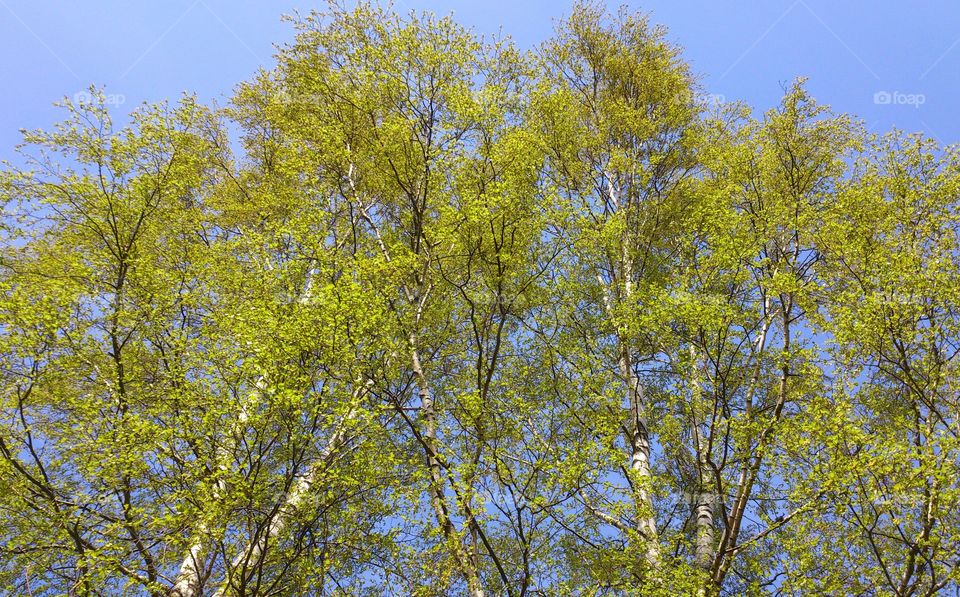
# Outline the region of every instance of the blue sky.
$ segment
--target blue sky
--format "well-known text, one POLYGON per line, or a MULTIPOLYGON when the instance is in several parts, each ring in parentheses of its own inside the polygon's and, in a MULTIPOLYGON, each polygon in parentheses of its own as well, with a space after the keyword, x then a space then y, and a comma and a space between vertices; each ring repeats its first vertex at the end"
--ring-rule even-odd
MULTIPOLYGON (((767 109, 778 101, 782 85, 799 75, 810 77, 809 87, 820 101, 861 117, 872 130, 881 131, 894 127, 928 134, 947 144, 960 142, 960 120, 955 115, 960 99, 960 4, 954 0, 877 1, 841 0, 651 0, 625 4, 651 14, 653 21, 668 26, 670 39, 681 45, 707 91, 731 99, 741 99, 757 109, 767 109)), ((62 116, 51 104, 62 97, 81 93, 90 83, 105 87, 122 114, 143 102, 175 97, 187 90, 206 100, 227 98, 235 84, 250 77, 260 67, 270 67, 275 44, 291 39, 291 26, 279 20, 282 14, 322 7, 325 3, 306 0, 90 0, 83 2, 44 0, 0 0, 0 159, 11 159, 22 128, 49 127, 62 116)), ((459 21, 481 33, 506 32, 525 48, 549 36, 555 19, 570 11, 570 2, 511 0, 394 0, 395 9, 454 13, 459 21)))

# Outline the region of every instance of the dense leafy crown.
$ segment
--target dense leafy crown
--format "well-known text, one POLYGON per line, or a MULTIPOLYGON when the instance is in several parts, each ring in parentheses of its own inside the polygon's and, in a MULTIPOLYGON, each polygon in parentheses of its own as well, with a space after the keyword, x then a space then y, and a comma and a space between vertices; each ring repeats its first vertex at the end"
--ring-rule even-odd
POLYGON ((296 41, 278 51, 276 67, 240 86, 227 109, 207 108, 188 96, 174 105, 144 106, 116 128, 102 101, 63 104, 68 116, 55 130, 26 132, 21 165, 0 172, 0 584, 8 594, 39 595, 659 595, 782 594, 931 595, 957 590, 960 582, 960 370, 959 155, 924 138, 895 132, 879 138, 813 100, 800 81, 786 89, 781 104, 757 118, 740 105, 708 105, 678 50, 642 16, 581 3, 534 52, 520 53, 507 39, 483 40, 448 18, 408 15, 363 4, 298 18, 296 41))

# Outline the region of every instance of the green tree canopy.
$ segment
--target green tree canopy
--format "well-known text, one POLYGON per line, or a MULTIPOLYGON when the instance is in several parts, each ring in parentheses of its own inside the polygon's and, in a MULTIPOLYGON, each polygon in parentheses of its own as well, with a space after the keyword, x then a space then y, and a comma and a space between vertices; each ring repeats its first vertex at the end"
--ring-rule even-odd
POLYGON ((38 595, 550 595, 933 595, 960 589, 960 152, 914 134, 870 135, 859 122, 816 102, 799 79, 768 112, 708 102, 679 50, 644 15, 579 3, 544 44, 522 53, 505 38, 484 39, 450 19, 362 4, 296 18, 296 39, 278 51, 275 67, 240 85, 226 108, 203 106, 193 98, 136 109, 123 127, 114 125, 101 92, 86 103, 64 102, 65 120, 51 131, 26 131, 20 163, 0 169, 0 586, 9 594, 38 595))

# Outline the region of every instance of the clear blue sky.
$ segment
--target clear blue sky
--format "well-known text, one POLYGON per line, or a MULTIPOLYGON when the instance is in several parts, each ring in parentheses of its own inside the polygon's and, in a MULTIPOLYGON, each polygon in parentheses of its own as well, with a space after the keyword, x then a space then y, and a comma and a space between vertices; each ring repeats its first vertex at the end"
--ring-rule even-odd
MULTIPOLYGON (((800 75, 810 77, 810 88, 820 101, 861 117, 872 130, 883 131, 895 126, 910 131, 922 131, 946 144, 960 142, 960 120, 955 116, 960 99, 960 3, 955 0, 874 1, 860 0, 650 0, 626 4, 650 13, 655 22, 668 26, 670 38, 681 46, 709 92, 765 109, 777 102, 783 84, 800 75)), ((124 114, 141 102, 177 97, 183 91, 195 92, 204 100, 226 98, 237 83, 273 61, 274 44, 291 39, 291 25, 279 21, 282 14, 322 7, 324 3, 307 0, 88 0, 80 3, 57 0, 0 0, 0 159, 10 159, 21 128, 48 127, 62 116, 51 104, 63 96, 73 96, 92 83, 106 88, 124 114)), ((453 12, 459 21, 484 34, 502 29, 526 48, 549 36, 554 20, 570 10, 570 2, 539 0, 394 0, 397 11, 430 10, 439 13, 453 12)))

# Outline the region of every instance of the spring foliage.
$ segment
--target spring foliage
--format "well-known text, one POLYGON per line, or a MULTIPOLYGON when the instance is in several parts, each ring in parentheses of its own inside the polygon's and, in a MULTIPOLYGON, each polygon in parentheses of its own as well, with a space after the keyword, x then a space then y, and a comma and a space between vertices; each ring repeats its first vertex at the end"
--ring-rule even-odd
POLYGON ((960 584, 960 360, 960 154, 917 135, 869 135, 858 121, 819 104, 798 80, 766 113, 707 102, 677 49, 643 15, 578 4, 546 43, 524 54, 507 39, 483 40, 449 18, 396 13, 367 4, 298 17, 296 40, 279 50, 276 66, 239 86, 227 108, 205 107, 192 98, 136 110, 123 127, 114 125, 102 99, 63 105, 65 120, 51 131, 25 132, 22 163, 0 171, 0 584, 9 594, 52 595, 656 595, 785 594, 934 595, 960 584))

